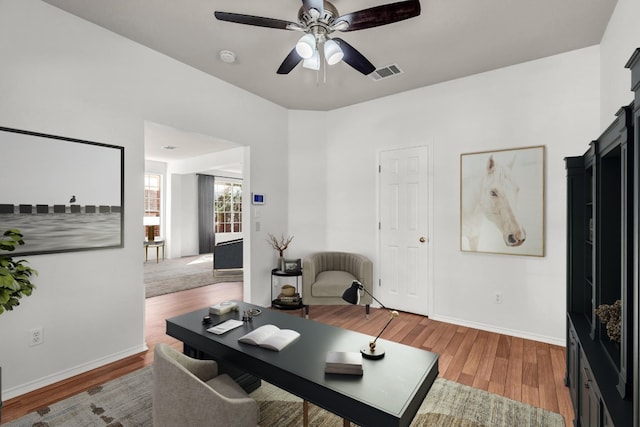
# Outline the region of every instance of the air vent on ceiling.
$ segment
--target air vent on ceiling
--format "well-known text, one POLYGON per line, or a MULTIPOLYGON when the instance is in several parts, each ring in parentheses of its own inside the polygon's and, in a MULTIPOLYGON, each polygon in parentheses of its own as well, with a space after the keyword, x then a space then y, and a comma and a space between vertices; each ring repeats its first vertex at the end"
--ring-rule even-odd
POLYGON ((382 68, 377 69, 368 75, 374 80, 379 80, 403 73, 403 72, 397 65, 393 64, 382 68))

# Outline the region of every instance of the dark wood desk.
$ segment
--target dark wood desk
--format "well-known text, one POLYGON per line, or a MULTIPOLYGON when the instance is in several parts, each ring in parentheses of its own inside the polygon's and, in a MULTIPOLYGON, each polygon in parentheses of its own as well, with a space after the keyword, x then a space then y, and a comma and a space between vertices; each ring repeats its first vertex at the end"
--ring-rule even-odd
POLYGON ((220 316, 212 316, 214 324, 230 318, 241 318, 242 309, 261 308, 262 314, 240 327, 221 335, 215 335, 205 331, 210 325, 202 325, 202 318, 209 313, 206 308, 166 320, 167 334, 182 341, 187 349, 195 349, 223 363, 228 363, 361 426, 409 426, 438 374, 438 354, 381 339, 378 341, 386 350, 386 356, 379 360, 363 360, 363 377, 324 373, 325 356, 328 351, 357 351, 373 337, 366 335, 245 303, 239 303, 240 313, 234 312, 220 316), (279 353, 250 345, 237 343, 238 338, 249 331, 265 324, 273 324, 279 327, 298 331, 302 335, 279 353))

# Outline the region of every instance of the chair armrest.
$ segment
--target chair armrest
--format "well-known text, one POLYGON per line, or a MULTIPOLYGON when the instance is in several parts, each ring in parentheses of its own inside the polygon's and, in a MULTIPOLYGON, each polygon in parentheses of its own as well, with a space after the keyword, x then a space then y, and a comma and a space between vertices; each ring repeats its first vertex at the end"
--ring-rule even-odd
POLYGON ((315 256, 311 254, 311 256, 304 258, 303 262, 302 279, 302 293, 303 297, 306 295, 311 295, 311 285, 315 282, 318 272, 316 260, 315 256))

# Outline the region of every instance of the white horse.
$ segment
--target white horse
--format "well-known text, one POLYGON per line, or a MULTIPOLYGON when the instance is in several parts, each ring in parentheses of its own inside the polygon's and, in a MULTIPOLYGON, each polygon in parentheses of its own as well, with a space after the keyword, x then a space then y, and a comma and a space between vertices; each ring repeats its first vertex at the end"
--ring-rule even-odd
POLYGON ((526 238, 526 233, 516 214, 516 207, 519 188, 512 178, 511 173, 515 158, 507 165, 499 164, 491 154, 481 177, 469 177, 463 184, 461 225, 462 229, 462 236, 468 240, 470 250, 477 250, 482 224, 485 217, 489 220, 499 229, 506 246, 513 247, 522 245, 526 238))

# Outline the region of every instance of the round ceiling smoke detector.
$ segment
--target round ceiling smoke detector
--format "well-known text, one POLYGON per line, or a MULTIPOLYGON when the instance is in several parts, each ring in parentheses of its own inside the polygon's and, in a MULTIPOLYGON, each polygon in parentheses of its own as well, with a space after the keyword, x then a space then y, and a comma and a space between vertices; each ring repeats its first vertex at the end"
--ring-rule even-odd
POLYGON ((234 63, 236 59, 236 56, 234 52, 227 50, 224 50, 220 51, 219 56, 222 61, 226 63, 234 63))

